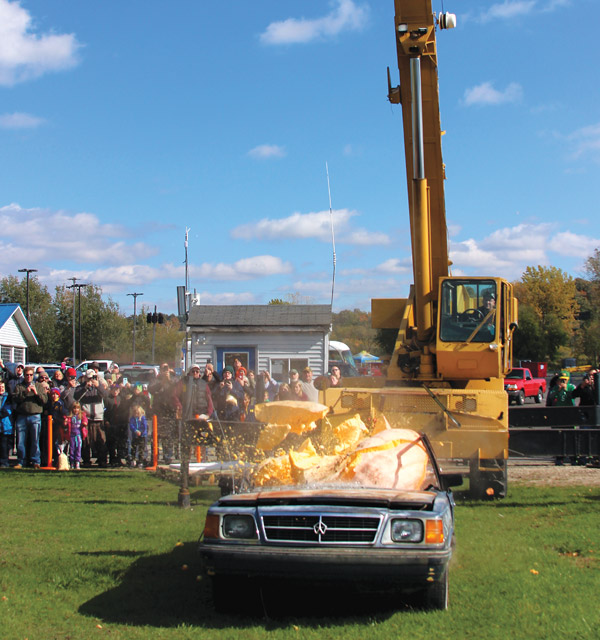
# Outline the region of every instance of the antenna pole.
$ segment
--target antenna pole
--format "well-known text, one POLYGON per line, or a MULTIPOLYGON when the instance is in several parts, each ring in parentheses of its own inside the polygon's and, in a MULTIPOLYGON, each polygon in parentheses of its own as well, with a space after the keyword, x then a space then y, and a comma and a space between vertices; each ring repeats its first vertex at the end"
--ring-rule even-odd
POLYGON ((326 164, 326 169, 329 203, 330 221, 331 225, 332 247, 332 277, 331 300, 331 306, 333 309, 334 293, 335 284, 336 262, 335 237, 334 230, 334 225, 332 207, 331 191, 330 186, 330 182, 327 161, 326 164))

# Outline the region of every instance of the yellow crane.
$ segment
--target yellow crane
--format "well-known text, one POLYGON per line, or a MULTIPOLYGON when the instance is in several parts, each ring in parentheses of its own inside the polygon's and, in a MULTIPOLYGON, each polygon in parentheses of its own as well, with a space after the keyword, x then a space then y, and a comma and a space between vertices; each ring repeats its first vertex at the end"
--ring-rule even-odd
POLYGON ((469 476, 471 493, 478 497, 504 497, 506 490, 506 463, 508 456, 508 399, 503 387, 503 377, 511 369, 513 332, 517 325, 517 304, 511 283, 496 276, 460 277, 450 275, 444 195, 445 168, 442 160, 436 31, 455 26, 456 17, 451 14, 433 15, 430 0, 395 0, 395 33, 400 84, 392 88, 388 69, 389 101, 402 107, 404 143, 413 262, 414 281, 407 298, 372 299, 372 323, 374 327, 399 329, 384 387, 375 389, 345 388, 335 400, 335 411, 353 411, 357 409, 375 419, 381 413, 395 426, 413 428, 427 432, 443 465, 456 467, 469 476))

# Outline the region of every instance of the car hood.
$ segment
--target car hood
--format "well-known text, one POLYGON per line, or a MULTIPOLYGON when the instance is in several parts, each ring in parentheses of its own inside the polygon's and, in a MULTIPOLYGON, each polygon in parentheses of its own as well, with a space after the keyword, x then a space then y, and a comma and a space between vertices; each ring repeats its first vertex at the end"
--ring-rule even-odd
POLYGON ((373 489, 352 487, 311 489, 298 487, 287 487, 283 489, 270 489, 241 494, 234 494, 222 497, 218 502, 219 506, 241 506, 250 507, 254 506, 325 505, 374 507, 400 509, 404 508, 413 510, 417 509, 430 510, 439 491, 435 490, 425 491, 406 491, 391 489, 373 489))

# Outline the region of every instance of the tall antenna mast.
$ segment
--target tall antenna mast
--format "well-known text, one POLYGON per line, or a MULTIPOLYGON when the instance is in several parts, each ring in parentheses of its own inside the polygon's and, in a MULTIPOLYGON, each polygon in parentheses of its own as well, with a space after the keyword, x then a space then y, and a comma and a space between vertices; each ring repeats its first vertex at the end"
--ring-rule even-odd
POLYGON ((191 229, 186 227, 185 232, 185 241, 184 245, 185 249, 185 292, 187 296, 189 289, 189 283, 188 260, 188 236, 191 229))
POLYGON ((334 292, 335 284, 336 262, 335 238, 334 229, 333 215, 332 210, 332 202, 331 195, 330 182, 327 161, 326 163, 326 170, 328 190, 329 202, 330 221, 331 225, 332 247, 332 277, 331 300, 331 306, 333 309, 334 292))

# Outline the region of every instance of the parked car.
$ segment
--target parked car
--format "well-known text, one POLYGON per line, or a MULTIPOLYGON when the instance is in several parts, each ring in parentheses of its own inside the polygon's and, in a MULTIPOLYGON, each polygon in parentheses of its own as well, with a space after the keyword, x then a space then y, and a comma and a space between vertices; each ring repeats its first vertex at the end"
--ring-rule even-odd
POLYGON ((504 380, 504 387, 508 394, 509 404, 513 401, 519 405, 525 404, 525 399, 529 397, 534 399, 537 404, 542 403, 546 389, 546 378, 534 378, 528 368, 513 368, 506 376, 504 380))
POLYGON ((155 380, 159 372, 159 365, 150 365, 139 363, 135 363, 133 364, 120 366, 119 372, 128 383, 133 384, 149 384, 155 380))
POLYGON ((89 367, 95 362, 97 362, 99 366, 99 371, 103 374, 111 368, 115 361, 109 360, 85 360, 75 367, 77 374, 77 378, 79 378, 86 373, 89 367))
POLYGON ((205 573, 211 577, 214 603, 217 610, 235 609, 238 594, 248 599, 253 596, 247 582, 268 584, 279 579, 354 585, 358 583, 380 591, 397 590, 415 592, 430 609, 446 609, 448 604, 448 568, 453 546, 454 518, 454 499, 448 486, 462 482, 461 476, 442 476, 427 437, 411 431, 408 444, 402 444, 393 464, 401 468, 407 451, 424 455, 423 472, 415 486, 414 477, 407 488, 377 486, 377 481, 360 486, 356 484, 331 484, 318 488, 312 483, 308 485, 256 488, 248 492, 223 496, 209 508, 200 547, 205 573))

